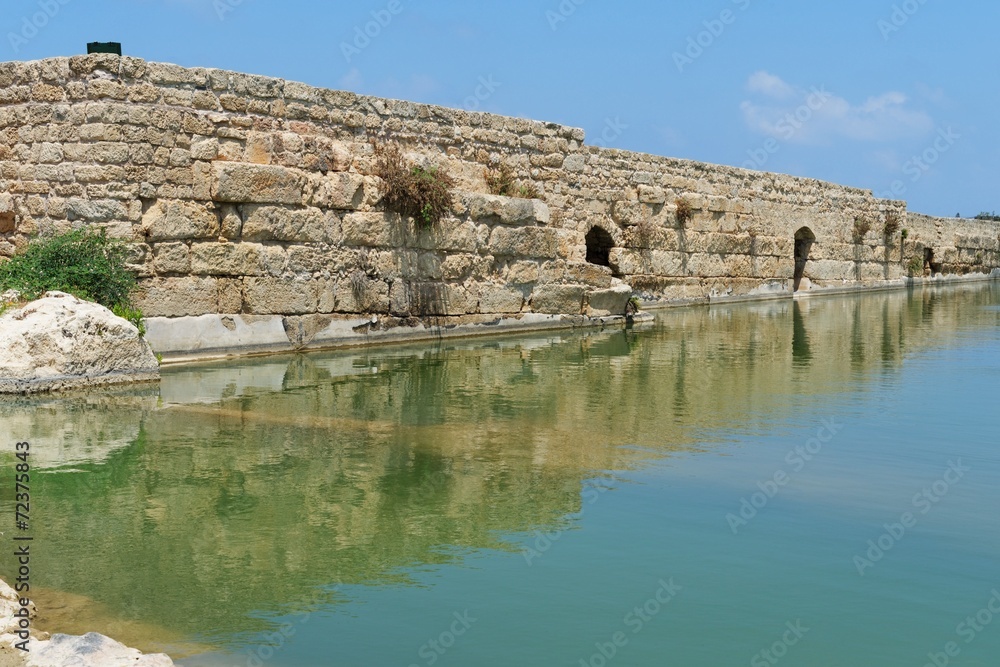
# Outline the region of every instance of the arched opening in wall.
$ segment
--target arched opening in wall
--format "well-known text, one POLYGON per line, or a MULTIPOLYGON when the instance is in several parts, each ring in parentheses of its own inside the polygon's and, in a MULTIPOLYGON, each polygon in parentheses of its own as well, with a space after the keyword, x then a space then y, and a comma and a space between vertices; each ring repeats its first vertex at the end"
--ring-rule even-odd
POLYGON ((610 234, 604 229, 598 226, 594 226, 588 232, 585 237, 586 247, 586 262, 606 267, 610 267, 610 252, 614 245, 614 241, 610 234))
POLYGON ((794 240, 794 259, 795 263, 793 289, 797 293, 802 285, 802 281, 805 276, 805 269, 809 259, 809 255, 812 245, 816 242, 816 237, 812 230, 807 227, 802 227, 795 233, 794 240))

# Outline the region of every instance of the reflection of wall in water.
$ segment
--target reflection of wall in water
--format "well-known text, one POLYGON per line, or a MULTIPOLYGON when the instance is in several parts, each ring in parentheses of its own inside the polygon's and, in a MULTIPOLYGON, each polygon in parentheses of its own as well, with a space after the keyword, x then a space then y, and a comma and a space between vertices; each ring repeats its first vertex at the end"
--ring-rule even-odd
POLYGON ((714 429, 764 430, 789 415, 788 392, 815 397, 830 410, 841 388, 898 367, 905 355, 951 340, 960 326, 996 321, 996 313, 977 306, 997 302, 998 286, 937 293, 933 290, 712 308, 693 308, 663 313, 653 330, 459 343, 428 349, 388 349, 357 354, 316 355, 165 371, 162 390, 167 406, 97 403, 83 419, 116 424, 137 434, 130 448, 94 458, 105 462, 89 474, 39 475, 37 491, 46 501, 38 565, 52 587, 85 594, 168 628, 192 630, 203 624, 223 632, 261 627, 245 617, 266 599, 278 607, 311 599, 315 585, 339 580, 350 584, 403 579, 407 566, 447 562, 464 549, 502 547, 496 533, 557 527, 581 507, 581 486, 603 470, 640 466, 651 457, 709 446, 702 439, 714 429), (122 577, 139 563, 142 577, 122 577))

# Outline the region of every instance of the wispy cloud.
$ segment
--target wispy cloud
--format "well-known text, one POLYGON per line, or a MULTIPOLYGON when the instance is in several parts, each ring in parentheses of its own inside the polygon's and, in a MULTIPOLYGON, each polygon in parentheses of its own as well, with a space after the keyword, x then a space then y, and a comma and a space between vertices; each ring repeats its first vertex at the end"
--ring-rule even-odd
POLYGON ((804 144, 822 144, 845 138, 864 142, 887 142, 899 139, 921 137, 934 130, 934 120, 925 112, 914 108, 908 96, 901 92, 890 91, 873 96, 857 104, 826 91, 823 86, 803 87, 791 85, 776 75, 760 70, 749 77, 746 87, 750 97, 741 104, 744 119, 751 129, 762 134, 804 144), (804 108, 809 110, 808 119, 796 118, 804 108), (791 134, 786 130, 791 124, 798 130, 791 134), (822 104, 813 103, 821 97, 822 104))

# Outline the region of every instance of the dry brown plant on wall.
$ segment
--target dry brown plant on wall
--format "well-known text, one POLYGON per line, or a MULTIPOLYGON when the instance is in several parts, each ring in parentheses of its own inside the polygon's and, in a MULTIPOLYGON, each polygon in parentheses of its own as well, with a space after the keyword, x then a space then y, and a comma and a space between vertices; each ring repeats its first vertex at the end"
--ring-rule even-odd
POLYGON ((452 209, 454 180, 443 166, 425 167, 411 163, 405 157, 398 143, 372 139, 375 157, 374 172, 382 180, 381 193, 386 207, 402 215, 412 217, 420 227, 429 227, 448 215, 452 209))
POLYGON ((529 199, 539 198, 540 194, 537 187, 532 183, 518 182, 513 167, 504 162, 498 162, 484 170, 484 176, 489 192, 495 195, 529 199))
POLYGON ((855 217, 852 233, 852 236, 855 243, 860 243, 872 228, 872 223, 870 218, 865 214, 860 214, 855 217))
POLYGON ((883 233, 886 238, 892 237, 895 233, 899 231, 901 224, 899 212, 890 210, 884 214, 884 222, 883 233))
POLYGON ((690 202, 684 198, 679 198, 675 200, 676 212, 676 218, 679 226, 685 226, 693 217, 693 208, 690 202))

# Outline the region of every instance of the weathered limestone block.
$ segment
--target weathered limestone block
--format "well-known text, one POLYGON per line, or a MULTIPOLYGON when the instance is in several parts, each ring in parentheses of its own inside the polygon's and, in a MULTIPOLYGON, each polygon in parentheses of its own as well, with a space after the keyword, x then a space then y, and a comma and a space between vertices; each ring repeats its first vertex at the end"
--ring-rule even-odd
POLYGON ((714 254, 702 253, 693 253, 688 256, 687 263, 687 268, 690 275, 706 277, 728 276, 730 273, 727 263, 726 256, 714 254))
POLYGON ((243 220, 236 205, 230 204, 222 204, 219 209, 219 217, 221 221, 221 228, 220 232, 221 236, 231 240, 239 238, 242 234, 243 220))
POLYGON ((537 227, 496 227, 491 233, 488 247, 491 254, 502 257, 530 257, 547 258, 556 256, 559 250, 560 238, 556 229, 537 227))
POLYGON ((436 253, 430 252, 423 252, 418 255, 417 268, 417 280, 423 281, 442 280, 442 256, 436 253))
POLYGON ((472 314, 478 312, 478 292, 470 287, 439 282, 407 282, 405 297, 394 290, 393 307, 395 312, 418 316, 438 316, 472 314))
POLYGON ((395 316, 409 316, 410 312, 410 291, 409 282, 401 280, 394 280, 390 286, 389 299, 389 313, 395 316))
POLYGON ((201 203, 180 201, 161 201, 148 209, 142 217, 141 227, 144 235, 150 241, 199 239, 217 237, 220 231, 219 219, 213 210, 201 203))
POLYGON ((246 312, 253 314, 305 314, 318 312, 318 283, 312 279, 263 277, 247 277, 244 281, 244 289, 243 300, 246 312))
POLYGON ((632 288, 627 285, 620 285, 609 289, 588 291, 585 295, 586 301, 586 315, 593 317, 599 317, 625 314, 627 304, 632 295, 632 288))
POLYGON ((147 341, 141 338, 136 327, 99 304, 87 302, 62 292, 48 292, 44 297, 0 316, 0 393, 31 393, 87 386, 151 380, 159 378, 159 365, 147 341))
POLYGON ((157 243, 153 248, 153 268, 158 273, 167 273, 188 274, 191 269, 190 249, 187 244, 180 242, 168 242, 166 243, 157 243))
POLYGON ((524 225, 548 225, 551 215, 548 206, 543 202, 537 199, 524 199, 477 193, 464 193, 461 198, 470 218, 477 222, 485 222, 491 224, 524 225))
POLYGON ((242 278, 219 278, 217 281, 217 313, 227 313, 236 314, 243 312, 243 291, 242 278))
POLYGON ((814 280, 831 281, 847 280, 851 281, 856 279, 856 264, 852 261, 824 260, 818 260, 814 261, 809 261, 806 266, 805 274, 814 280))
POLYGON ((607 288, 611 286, 612 278, 612 272, 610 268, 585 262, 567 262, 564 277, 570 282, 582 284, 592 287, 607 288))
POLYGON ((125 206, 121 201, 113 200, 92 200, 70 199, 65 202, 65 211, 67 220, 84 220, 88 222, 102 222, 116 220, 124 220, 128 219, 129 214, 125 206))
POLYGON ((663 205, 666 201, 666 194, 662 187, 647 185, 638 185, 638 197, 639 201, 645 204, 658 205, 663 205))
POLYGON ((618 224, 624 226, 634 226, 651 220, 652 216, 652 212, 648 204, 635 201, 620 200, 613 203, 611 213, 613 220, 618 224))
POLYGON ((199 277, 169 277, 148 279, 140 281, 135 301, 137 305, 147 317, 174 317, 209 314, 223 311, 217 311, 219 300, 218 284, 215 278, 199 277))
POLYGON ((526 285, 531 284, 539 280, 540 274, 540 268, 538 262, 526 261, 517 261, 510 264, 506 269, 505 278, 507 283, 513 285, 526 285))
POLYGON ((336 286, 334 310, 339 313, 362 314, 373 313, 377 314, 389 312, 389 285, 381 280, 374 280, 366 276, 356 275, 338 281, 336 286))
POLYGON ((256 276, 262 273, 261 262, 263 247, 257 244, 249 243, 228 243, 211 242, 193 244, 190 251, 191 274, 200 275, 237 276, 256 276))
POLYGON ((579 153, 575 153, 565 157, 562 166, 567 172, 583 172, 587 163, 587 156, 579 153))
POLYGON ((610 263, 623 275, 638 275, 683 276, 687 275, 687 263, 688 257, 686 253, 656 250, 644 250, 640 251, 616 248, 611 251, 610 263))
POLYGON ((479 311, 484 314, 513 314, 522 312, 525 300, 524 295, 520 290, 498 285, 481 285, 479 291, 479 311))
POLYGON ((411 222, 407 227, 408 244, 415 248, 456 252, 477 252, 479 245, 478 227, 473 223, 452 218, 446 218, 429 227, 418 227, 411 222))
POLYGON ((359 174, 342 172, 321 176, 315 176, 310 180, 307 199, 310 205, 322 208, 345 210, 360 210, 365 202, 365 177, 359 174))
POLYGON ((406 224, 398 214, 386 212, 371 212, 369 213, 350 213, 345 215, 342 222, 342 233, 343 243, 348 246, 387 247, 402 246, 406 235, 406 224))
POLYGON ((535 313, 581 315, 585 287, 580 285, 569 285, 548 284, 536 286, 531 298, 531 308, 535 313))
POLYGON ((280 206, 258 205, 244 206, 245 220, 242 227, 242 236, 245 240, 256 241, 278 241, 312 243, 335 241, 337 234, 337 224, 339 220, 334 212, 324 213, 318 208, 289 208, 280 206))
POLYGON ((227 162, 217 162, 212 165, 213 171, 212 198, 217 201, 240 203, 283 204, 298 205, 303 203, 303 179, 297 172, 280 166, 227 162))

